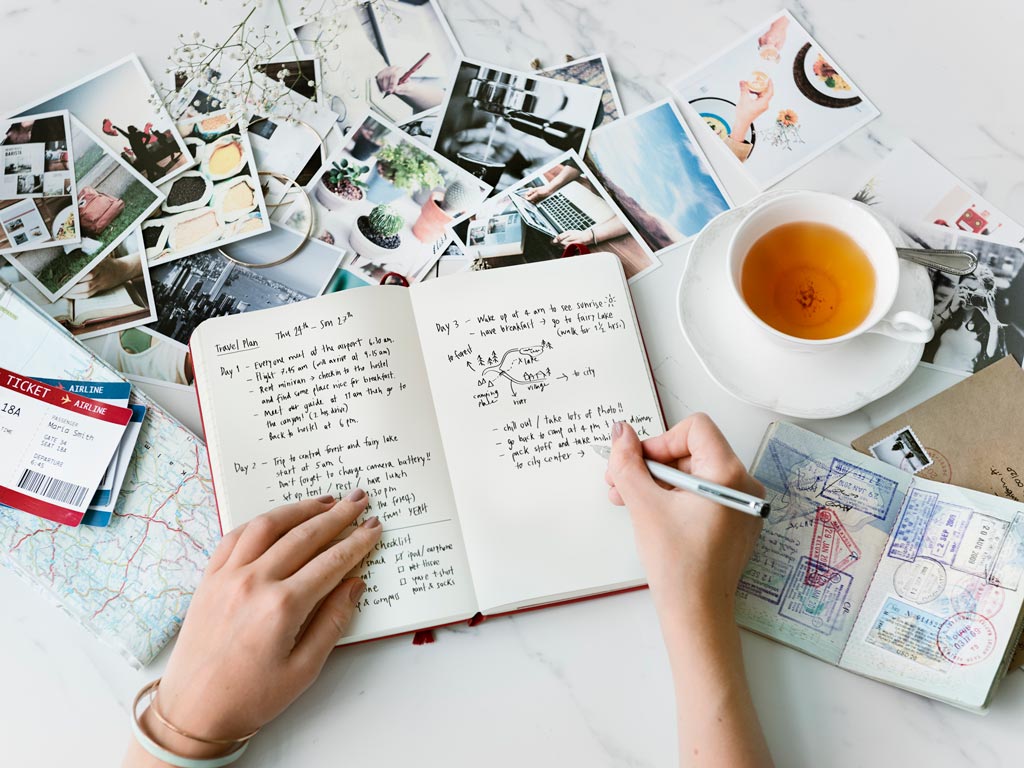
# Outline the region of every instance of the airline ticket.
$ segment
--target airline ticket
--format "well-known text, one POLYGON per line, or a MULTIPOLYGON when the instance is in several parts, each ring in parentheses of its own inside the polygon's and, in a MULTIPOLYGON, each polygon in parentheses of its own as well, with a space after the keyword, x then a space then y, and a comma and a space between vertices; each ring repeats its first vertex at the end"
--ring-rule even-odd
POLYGON ((75 526, 80 523, 132 416, 132 409, 113 405, 63 390, 0 368, 0 503, 63 524, 75 526))

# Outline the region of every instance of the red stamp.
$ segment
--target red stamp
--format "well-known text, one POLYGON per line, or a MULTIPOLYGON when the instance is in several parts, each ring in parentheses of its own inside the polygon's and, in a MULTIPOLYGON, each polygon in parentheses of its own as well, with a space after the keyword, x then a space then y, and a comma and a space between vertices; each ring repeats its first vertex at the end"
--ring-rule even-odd
POLYGON ((977 613, 986 617, 993 617, 1002 609, 1005 597, 1003 588, 989 583, 981 578, 973 578, 964 582, 952 585, 950 599, 950 603, 955 611, 977 613))
POLYGON ((936 639, 937 648, 943 657, 951 663, 961 666, 968 666, 979 663, 987 658, 995 649, 997 641, 997 634, 994 626, 988 618, 973 612, 959 612, 946 619, 939 627, 936 639))
POLYGON ((952 478, 952 470, 950 462, 943 454, 932 448, 925 447, 933 462, 924 476, 931 479, 947 483, 951 482, 952 478))
POLYGON ((827 580, 822 573, 821 565, 840 571, 844 570, 861 558, 861 550, 834 511, 826 507, 819 507, 816 513, 810 545, 808 566, 805 571, 804 585, 821 588, 827 580))

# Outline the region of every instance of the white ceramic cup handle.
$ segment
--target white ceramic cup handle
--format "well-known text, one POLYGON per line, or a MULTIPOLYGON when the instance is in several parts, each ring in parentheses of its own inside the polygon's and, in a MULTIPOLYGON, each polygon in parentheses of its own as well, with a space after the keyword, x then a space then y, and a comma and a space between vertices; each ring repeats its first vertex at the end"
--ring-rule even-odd
POLYGON ((903 341, 913 343, 926 343, 930 341, 935 333, 931 320, 909 311, 898 311, 885 317, 866 332, 880 334, 903 341))

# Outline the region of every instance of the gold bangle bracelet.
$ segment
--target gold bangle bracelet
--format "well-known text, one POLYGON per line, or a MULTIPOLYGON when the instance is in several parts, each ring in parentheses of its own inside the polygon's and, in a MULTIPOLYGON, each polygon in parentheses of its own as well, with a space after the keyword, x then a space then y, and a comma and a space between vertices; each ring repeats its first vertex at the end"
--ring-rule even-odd
POLYGON ((156 698, 162 678, 157 678, 144 686, 136 695, 133 705, 133 715, 138 722, 137 712, 139 703, 144 696, 150 695, 149 708, 157 720, 164 726, 176 734, 185 738, 207 744, 221 746, 241 745, 252 739, 260 730, 259 728, 244 736, 234 739, 216 739, 199 736, 188 732, 175 725, 165 718, 156 705, 156 698))
POLYGON ((265 263, 253 263, 243 261, 232 256, 222 248, 216 248, 223 258, 236 265, 251 269, 259 269, 277 266, 290 260, 298 254, 310 240, 313 228, 313 221, 314 211, 308 193, 293 179, 283 174, 267 171, 260 171, 259 176, 267 176, 294 187, 296 191, 302 195, 307 213, 307 224, 305 233, 298 232, 285 225, 277 225, 301 238, 299 244, 290 252, 281 258, 265 263))

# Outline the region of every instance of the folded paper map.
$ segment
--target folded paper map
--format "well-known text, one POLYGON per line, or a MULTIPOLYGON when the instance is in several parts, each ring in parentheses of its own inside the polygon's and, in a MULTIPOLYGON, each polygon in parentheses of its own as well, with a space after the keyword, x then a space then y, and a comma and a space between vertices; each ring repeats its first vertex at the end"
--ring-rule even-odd
MULTIPOLYGON (((83 526, 73 529, 13 510, 0 511, 0 561, 51 597, 77 622, 112 646, 135 665, 148 664, 177 632, 206 563, 220 537, 204 444, 137 389, 132 394, 132 403, 146 405, 147 412, 110 526, 102 528, 83 526)), ((86 381, 111 381, 123 378, 74 340, 65 330, 0 281, 0 365, 35 376, 86 381)))

